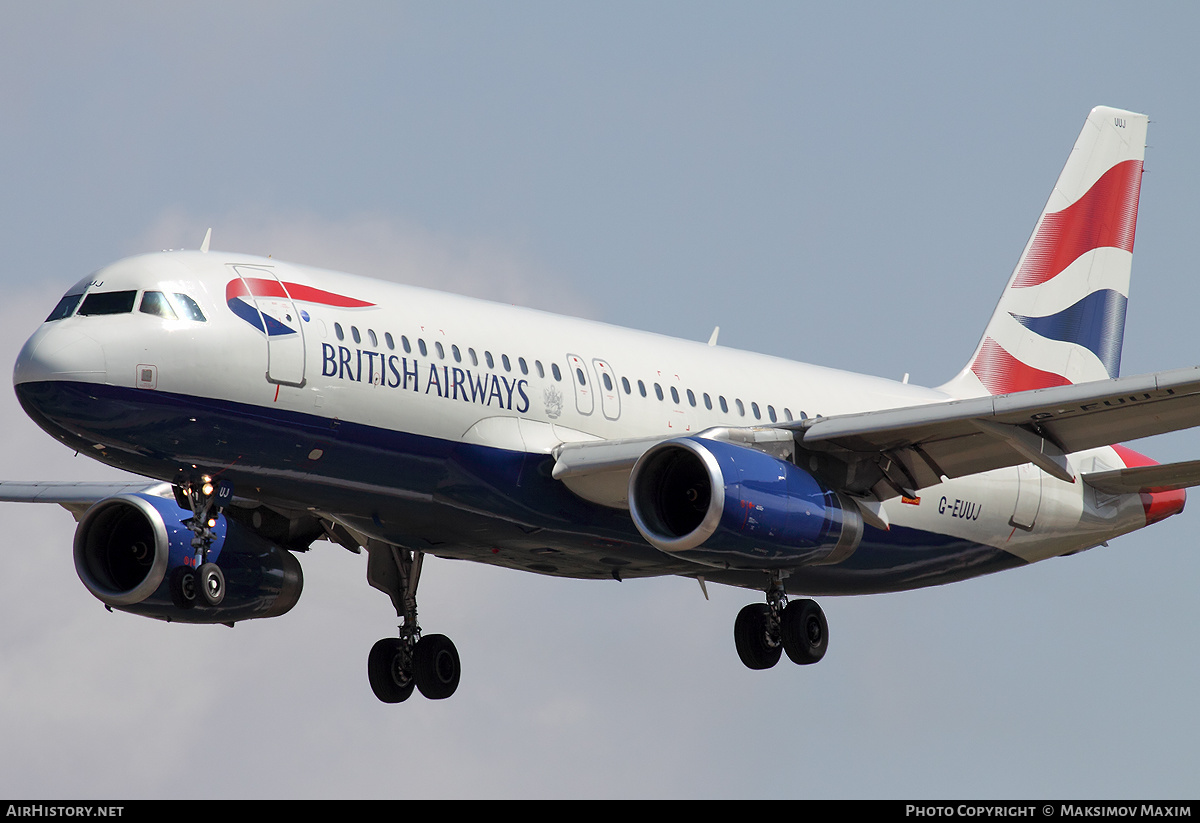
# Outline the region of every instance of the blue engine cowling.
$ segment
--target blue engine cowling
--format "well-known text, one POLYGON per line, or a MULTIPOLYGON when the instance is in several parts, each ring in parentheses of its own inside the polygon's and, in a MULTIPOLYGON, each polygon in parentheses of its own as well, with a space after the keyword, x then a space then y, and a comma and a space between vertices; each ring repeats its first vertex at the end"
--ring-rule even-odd
POLYGON ((864 521, 855 503, 836 491, 826 487, 805 470, 762 451, 722 441, 699 438, 681 438, 657 444, 642 455, 631 473, 628 499, 634 522, 645 539, 658 549, 702 564, 736 568, 774 567, 783 564, 828 564, 842 561, 852 553, 862 538, 864 521))
POLYGON ((173 570, 194 564, 193 533, 184 523, 192 515, 173 500, 146 494, 123 494, 98 501, 83 516, 74 536, 74 559, 78 576, 93 595, 113 608, 147 617, 189 623, 227 623, 254 618, 279 616, 291 609, 298 600, 304 583, 300 564, 290 551, 263 539, 235 521, 219 516, 208 558, 219 565, 226 581, 226 595, 219 606, 211 607, 198 601, 193 608, 179 608, 172 599, 170 583, 173 570))

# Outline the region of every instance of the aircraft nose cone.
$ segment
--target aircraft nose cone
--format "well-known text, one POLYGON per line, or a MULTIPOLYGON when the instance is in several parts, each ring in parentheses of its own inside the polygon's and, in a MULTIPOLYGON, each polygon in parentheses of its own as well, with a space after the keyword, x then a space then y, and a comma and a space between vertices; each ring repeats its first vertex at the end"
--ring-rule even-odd
POLYGON ((103 348, 97 341, 77 330, 68 328, 43 327, 30 338, 22 349, 14 367, 13 379, 15 385, 32 382, 61 380, 105 382, 106 366, 103 348))

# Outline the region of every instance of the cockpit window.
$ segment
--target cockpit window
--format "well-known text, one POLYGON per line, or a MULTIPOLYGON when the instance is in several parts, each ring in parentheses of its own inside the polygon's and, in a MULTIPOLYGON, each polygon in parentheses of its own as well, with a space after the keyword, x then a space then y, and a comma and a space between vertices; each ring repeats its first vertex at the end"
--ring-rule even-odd
POLYGON ((154 291, 147 291, 143 295, 139 311, 173 321, 181 318, 201 322, 206 319, 198 305, 192 298, 187 295, 179 293, 166 293, 154 291))
POLYGON ((143 296, 140 307, 140 312, 153 315, 167 319, 177 319, 177 315, 162 292, 146 291, 143 296))
POLYGON ((170 296, 178 314, 185 319, 205 323, 206 319, 198 304, 188 295, 180 293, 175 293, 170 296))
POLYGON ((81 294, 69 294, 62 297, 50 315, 46 318, 46 322, 49 322, 69 317, 77 306, 83 295, 81 294))
POLYGON ((132 311, 137 292, 133 290, 128 291, 104 292, 95 292, 87 295, 78 311, 79 316, 96 315, 106 315, 128 313, 132 311))

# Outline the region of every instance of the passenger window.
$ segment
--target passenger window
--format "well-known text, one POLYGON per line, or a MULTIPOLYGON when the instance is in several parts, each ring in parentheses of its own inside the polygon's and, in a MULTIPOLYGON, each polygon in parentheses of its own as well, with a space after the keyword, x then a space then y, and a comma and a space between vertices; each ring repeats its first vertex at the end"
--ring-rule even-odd
POLYGON ((390 332, 385 332, 385 340, 388 350, 395 350, 394 340, 390 332))
POLYGON ((356 326, 351 326, 351 332, 353 339, 356 344, 361 344, 361 336, 359 331, 356 326))
POLYGON ((468 348, 468 354, 470 358, 472 365, 477 367, 479 364, 478 358, 473 348, 468 348))
POLYGON ((639 379, 638 382, 638 386, 640 394, 643 398, 647 397, 647 391, 645 385, 643 381, 639 379))
POLYGON ((727 402, 724 396, 719 396, 719 403, 722 413, 728 413, 729 410, 727 402))
POLYGON ((47 322, 65 318, 70 316, 79 302, 83 295, 80 294, 62 296, 56 307, 46 319, 47 322))
POLYGON ((735 399, 735 403, 738 411, 739 416, 745 416, 745 408, 743 402, 739 399, 735 399))
POLYGON ((435 347, 439 359, 444 359, 445 355, 444 348, 440 341, 435 341, 435 347))
POLYGON ((462 362, 462 357, 459 349, 457 345, 452 344, 451 349, 452 354, 455 362, 462 362))
POLYGON ((583 372, 581 368, 576 368, 576 375, 578 382, 579 386, 586 386, 586 380, 583 372))
POLYGON ((484 354, 486 363, 488 368, 490 369, 494 368, 494 361, 493 357, 490 352, 485 350, 484 354))
POLYGON ((368 336, 370 340, 372 347, 377 348, 378 346, 378 339, 376 333, 372 330, 368 328, 368 336))
POLYGON ((792 414, 789 408, 785 407, 783 411, 784 411, 785 419, 788 422, 792 422, 793 418, 792 414))
POLYGON ((703 396, 705 406, 708 411, 713 409, 712 401, 708 393, 704 393, 703 396))
POLYGON ((339 323, 335 322, 334 324, 335 334, 339 341, 344 341, 345 338, 343 330, 339 323))
POLYGON ((522 374, 528 375, 529 373, 528 367, 524 358, 522 357, 518 359, 519 366, 522 374))
POLYGON ((767 406, 769 420, 774 423, 777 422, 777 417, 776 412, 772 405, 767 406))
POLYGON ((688 389, 686 392, 689 402, 689 403, 693 408, 697 405, 695 396, 692 390, 688 389))
POLYGON ((607 373, 603 373, 602 376, 606 392, 607 391, 613 391, 613 385, 612 381, 610 377, 607 373))
POLYGON ((537 373, 539 378, 544 378, 545 374, 543 366, 539 360, 535 360, 535 365, 537 373))
POLYGON ((631 395, 631 385, 627 377, 621 377, 622 385, 626 395, 631 395))
POLYGON ((424 340, 419 338, 417 342, 419 351, 423 357, 428 355, 428 350, 426 344, 424 340))
POLYGON ((148 291, 143 294, 139 310, 140 312, 165 319, 174 320, 179 318, 162 292, 148 291))
POLYGON ((758 404, 752 401, 751 406, 754 418, 757 419, 761 419, 761 416, 758 404))
POLYGON ((673 401, 675 404, 679 404, 680 400, 678 391, 676 387, 672 386, 670 390, 673 401))
POLYGON ((661 401, 664 400, 664 396, 663 391, 659 383, 655 383, 654 386, 657 399, 661 401))
POLYGON ((511 371, 511 367, 509 358, 506 354, 502 354, 501 358, 505 372, 511 371))
POLYGON ((402 335, 401 338, 402 345, 404 352, 410 354, 412 350, 409 342, 406 336, 402 335))
POLYGON ((136 290, 124 291, 98 293, 91 293, 85 298, 78 312, 80 316, 121 314, 132 312, 136 296, 136 290))
POLYGON ((558 365, 556 363, 552 363, 551 367, 553 376, 556 381, 561 382, 561 372, 558 365))

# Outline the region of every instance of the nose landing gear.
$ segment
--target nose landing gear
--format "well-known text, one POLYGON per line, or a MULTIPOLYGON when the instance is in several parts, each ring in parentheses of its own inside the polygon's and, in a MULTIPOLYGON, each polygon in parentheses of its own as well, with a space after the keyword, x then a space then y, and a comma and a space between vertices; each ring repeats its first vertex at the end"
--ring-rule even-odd
POLYGON ((226 589, 223 573, 217 564, 207 559, 215 537, 214 530, 223 505, 232 499, 232 487, 226 483, 214 484, 212 477, 204 476, 198 484, 188 481, 173 486, 176 500, 180 507, 191 509, 192 517, 184 523, 193 533, 191 545, 194 552, 193 567, 180 567, 171 576, 171 593, 173 601, 179 608, 190 608, 198 603, 215 607, 223 602, 226 589))

